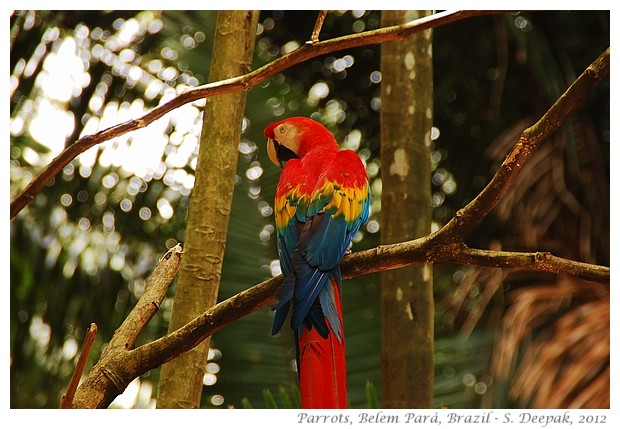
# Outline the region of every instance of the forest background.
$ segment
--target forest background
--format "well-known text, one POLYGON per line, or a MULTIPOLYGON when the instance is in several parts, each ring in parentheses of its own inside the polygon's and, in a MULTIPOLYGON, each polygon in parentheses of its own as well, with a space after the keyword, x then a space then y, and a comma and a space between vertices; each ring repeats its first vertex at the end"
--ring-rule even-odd
MULTIPOLYGON (((165 250, 185 241, 185 221, 193 183, 204 101, 183 106, 143 129, 99 145, 70 162, 10 224, 10 401, 13 408, 57 408, 66 389, 87 329, 93 321, 99 327, 88 370, 144 290, 146 279, 165 250)), ((211 11, 24 11, 11 14, 10 194, 12 198, 58 153, 77 139, 141 115, 187 88, 208 82, 210 58, 217 14, 211 11)), ((611 41, 609 11, 539 12, 472 17, 433 29, 433 114, 431 169, 433 230, 439 229, 483 189, 523 130, 536 121, 611 41)), ((463 408, 533 406, 539 381, 531 374, 572 372, 579 375, 575 390, 592 389, 591 406, 609 402, 609 285, 546 272, 489 268, 445 263, 434 265, 435 335, 435 407, 463 408), (581 342, 586 331, 593 346, 570 352, 571 337, 581 342), (505 337, 506 322, 523 327, 518 337, 505 337), (532 351, 555 350, 547 359, 532 360, 532 351)), ((271 206, 279 171, 267 161, 262 128, 279 117, 310 115, 329 126, 343 146, 355 149, 366 162, 373 192, 373 216, 354 244, 353 250, 371 249, 380 243, 381 184, 380 173, 381 45, 367 45, 317 57, 289 68, 248 90, 219 300, 229 297, 278 273, 271 206)), ((525 251, 549 251, 561 257, 604 266, 610 266, 610 100, 608 79, 596 87, 579 110, 537 151, 505 198, 468 238, 468 244, 482 248, 525 251)), ((223 328, 213 336, 204 378, 202 407, 270 406, 266 392, 292 391, 296 375, 291 368, 290 337, 270 337, 271 312, 265 308, 223 328)), ((367 407, 367 385, 380 386, 380 274, 373 274, 348 280, 343 288, 351 407, 367 407)), ((317 11, 261 11, 252 68, 259 67, 302 46, 312 32, 317 11)), ((327 14, 320 40, 379 28, 380 11, 335 11, 327 14)), ((113 407, 151 407, 155 403, 158 368, 136 379, 113 407)), ((139 341, 145 343, 165 335, 174 293, 174 286, 139 341)))

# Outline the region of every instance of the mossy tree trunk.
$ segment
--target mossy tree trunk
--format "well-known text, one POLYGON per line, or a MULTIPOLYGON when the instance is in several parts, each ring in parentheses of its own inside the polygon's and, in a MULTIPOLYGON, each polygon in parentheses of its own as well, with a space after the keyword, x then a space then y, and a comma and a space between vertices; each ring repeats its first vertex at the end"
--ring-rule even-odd
MULTIPOLYGON (((381 90, 381 161, 382 165, 381 244, 390 244, 427 235, 431 228, 431 166, 430 162, 431 140, 430 136, 433 115, 432 30, 427 30, 404 41, 384 43, 381 48, 382 85, 381 90)), ((382 406, 386 408, 431 408, 433 403, 434 371, 434 314, 432 264, 421 264, 382 273, 381 278, 382 341, 381 352, 382 380, 382 406)), ((400 24, 428 14, 428 11, 382 11, 381 27, 400 24)))
MULTIPOLYGON (((246 92, 236 92, 207 99, 204 115, 201 141, 185 236, 184 250, 168 332, 174 331, 216 303, 217 299, 231 208, 241 129, 246 96, 246 92)), ((258 15, 258 11, 220 11, 218 17, 209 80, 216 81, 248 73, 251 69, 254 44, 258 15)), ((157 403, 158 408, 199 408, 210 341, 207 339, 190 351, 162 366, 159 383, 157 403)))

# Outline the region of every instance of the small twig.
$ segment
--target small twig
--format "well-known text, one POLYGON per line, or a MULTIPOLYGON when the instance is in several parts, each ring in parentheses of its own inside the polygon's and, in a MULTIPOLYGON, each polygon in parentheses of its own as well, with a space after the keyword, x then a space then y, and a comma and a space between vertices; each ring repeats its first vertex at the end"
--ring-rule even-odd
POLYGON ((323 23, 328 12, 327 10, 320 10, 310 39, 310 44, 313 44, 319 41, 319 36, 323 23))
POLYGON ((72 402, 79 383, 79 381, 83 372, 97 332, 97 325, 92 322, 86 334, 81 352, 66 393, 62 398, 61 403, 61 408, 71 408, 72 402))

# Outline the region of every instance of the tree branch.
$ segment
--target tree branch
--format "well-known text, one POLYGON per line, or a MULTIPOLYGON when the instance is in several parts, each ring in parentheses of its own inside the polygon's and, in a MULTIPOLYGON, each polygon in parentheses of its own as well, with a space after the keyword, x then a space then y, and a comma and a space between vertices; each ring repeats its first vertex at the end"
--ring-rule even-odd
POLYGON ((317 43, 319 40, 319 35, 324 21, 328 11, 326 10, 320 10, 318 14, 318 15, 310 40, 308 43, 313 44, 317 43))
POLYGON ((179 269, 182 255, 181 247, 177 245, 169 250, 159 261, 147 282, 145 290, 134 308, 114 334, 101 358, 93 368, 84 381, 78 388, 72 402, 66 401, 66 406, 76 408, 86 408, 107 407, 118 394, 122 393, 130 382, 137 376, 144 373, 144 365, 140 362, 130 358, 128 354, 138 336, 142 333, 148 322, 157 311, 179 269))
POLYGON ((178 273, 183 252, 181 246, 178 244, 172 248, 160 259, 148 281, 144 292, 135 306, 115 333, 112 339, 108 345, 105 353, 115 349, 131 349, 137 338, 143 331, 147 324, 159 309, 170 285, 178 273))
MULTIPOLYGON (((215 305, 176 331, 133 350, 118 350, 108 359, 102 358, 78 390, 73 406, 77 408, 107 407, 116 396, 136 377, 190 350, 228 324, 259 310, 276 303, 275 293, 282 280, 282 276, 277 276, 249 288, 215 305)), ((547 252, 513 252, 472 249, 458 243, 450 245, 439 244, 428 237, 380 247, 347 255, 341 263, 342 275, 347 278, 398 268, 420 262, 451 262, 492 267, 530 269, 561 274, 570 274, 588 280, 609 284, 610 268, 573 261, 554 256, 547 252)))
POLYGON ((295 65, 320 55, 346 49, 393 40, 405 39, 415 33, 463 19, 482 15, 507 13, 507 11, 448 11, 415 20, 409 23, 340 37, 320 42, 310 42, 262 67, 244 75, 207 84, 191 89, 140 117, 105 129, 95 134, 82 137, 67 148, 39 172, 24 189, 13 198, 10 205, 10 218, 13 219, 45 186, 53 178, 70 162, 81 153, 98 144, 145 127, 178 107, 197 100, 225 93, 248 90, 257 84, 295 65))
POLYGON ((555 256, 548 252, 519 252, 487 250, 470 248, 461 242, 445 244, 434 240, 431 236, 392 245, 385 245, 352 254, 343 259, 341 266, 344 279, 372 273, 399 268, 413 263, 428 262, 436 263, 441 262, 453 262, 465 265, 472 265, 488 267, 529 269, 559 274, 567 274, 586 280, 609 284, 610 280, 610 269, 607 267, 569 260, 555 256))

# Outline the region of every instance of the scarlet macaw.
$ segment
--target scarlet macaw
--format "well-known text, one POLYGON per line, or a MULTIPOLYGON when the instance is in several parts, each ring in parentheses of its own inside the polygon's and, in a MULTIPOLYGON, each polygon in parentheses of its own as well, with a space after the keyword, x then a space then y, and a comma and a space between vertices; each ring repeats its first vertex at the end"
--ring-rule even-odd
POLYGON ((269 125, 264 131, 270 160, 282 169, 275 196, 274 206, 279 258, 284 279, 276 293, 277 299, 272 334, 279 332, 292 306, 291 325, 295 336, 302 408, 347 408, 345 355, 341 300, 341 274, 339 264, 360 226, 368 221, 370 197, 368 180, 364 165, 356 153, 351 150, 340 150, 335 138, 322 124, 305 117, 293 117, 269 125))

